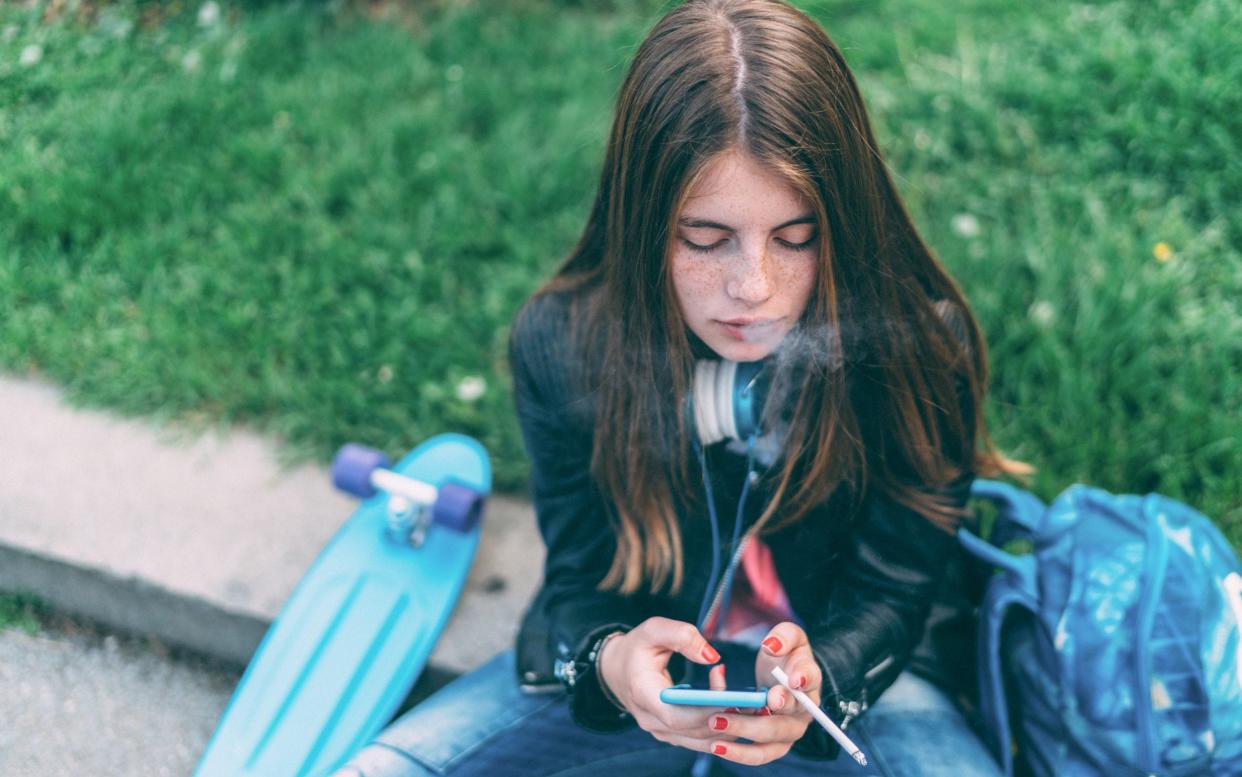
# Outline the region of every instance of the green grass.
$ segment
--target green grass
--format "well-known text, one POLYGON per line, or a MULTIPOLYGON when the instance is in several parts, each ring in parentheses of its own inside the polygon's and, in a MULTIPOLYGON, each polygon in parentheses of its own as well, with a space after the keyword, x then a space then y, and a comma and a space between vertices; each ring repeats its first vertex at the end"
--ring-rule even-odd
POLYGON ((43 622, 49 617, 51 610, 47 605, 35 597, 25 594, 0 592, 0 630, 17 630, 33 635, 41 631, 43 622))
MULTIPOLYGON (((438 430, 478 435, 493 453, 499 485, 519 489, 527 472, 510 404, 505 348, 510 316, 573 244, 585 218, 620 78, 661 3, 445 2, 402 12, 411 25, 369 20, 341 3, 226 3, 220 25, 196 25, 198 6, 113 4, 92 22, 70 14, 43 22, 44 4, 0 7, 0 75, 0 366, 14 373, 41 373, 65 385, 77 401, 197 424, 245 422, 285 439, 291 456, 325 459, 342 440, 360 439, 397 453, 438 430), (487 388, 477 400, 458 396, 463 379, 481 377, 487 388), (23 49, 42 46, 37 64, 20 65, 23 49)), ((1242 10, 1226 0, 1047 3, 824 0, 798 3, 823 22, 856 70, 891 167, 925 237, 963 286, 989 338, 994 374, 988 420, 1000 445, 1039 468, 1034 490, 1049 498, 1073 481, 1124 492, 1161 491, 1203 509, 1242 545, 1242 224, 1230 217, 1242 195, 1242 10), (1171 260, 1154 259, 1157 243, 1171 247, 1171 260)))

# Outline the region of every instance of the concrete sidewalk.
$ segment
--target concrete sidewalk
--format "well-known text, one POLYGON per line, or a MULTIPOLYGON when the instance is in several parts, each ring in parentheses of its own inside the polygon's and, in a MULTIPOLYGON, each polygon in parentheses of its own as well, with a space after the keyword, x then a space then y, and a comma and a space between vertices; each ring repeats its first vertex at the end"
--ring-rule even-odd
MULTIPOLYGON (((281 467, 275 443, 243 429, 191 438, 168 427, 69 407, 56 387, 30 380, 0 377, 0 564, 0 590, 32 592, 56 608, 131 634, 144 635, 231 663, 244 664, 297 581, 332 534, 352 512, 357 503, 332 489, 326 467, 281 467)), ((430 662, 438 672, 464 672, 512 643, 518 619, 539 579, 543 550, 528 502, 495 496, 489 502, 481 547, 462 599, 430 662)))
POLYGON ((136 641, 88 632, 72 633, 52 625, 33 637, 19 630, 0 630, 0 686, 4 696, 0 708, 0 774, 9 777, 45 777, 49 775, 148 775, 152 777, 185 777, 191 774, 241 673, 197 659, 154 652, 136 641))

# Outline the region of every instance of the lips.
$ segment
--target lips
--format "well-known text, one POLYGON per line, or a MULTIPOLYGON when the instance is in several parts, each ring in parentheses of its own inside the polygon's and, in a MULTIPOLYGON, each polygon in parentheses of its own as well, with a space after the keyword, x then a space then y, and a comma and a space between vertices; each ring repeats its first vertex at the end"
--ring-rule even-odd
POLYGON ((738 341, 757 340, 763 338, 780 319, 776 318, 756 318, 740 317, 733 319, 716 321, 729 336, 738 341))

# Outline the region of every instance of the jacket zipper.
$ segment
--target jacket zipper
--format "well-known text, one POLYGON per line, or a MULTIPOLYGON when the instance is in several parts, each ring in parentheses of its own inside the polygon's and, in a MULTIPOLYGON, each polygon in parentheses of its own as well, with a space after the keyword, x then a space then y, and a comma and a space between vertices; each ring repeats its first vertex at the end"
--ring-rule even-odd
MULTIPOLYGON (((825 664, 825 672, 834 694, 839 699, 838 707, 843 717, 840 726, 842 730, 846 729, 850 722, 869 707, 865 684, 861 690, 861 701, 840 699, 841 695, 837 682, 825 664)), ((864 682, 868 681, 878 673, 890 665, 896 659, 891 653, 877 664, 866 671, 863 676, 864 682)))
POLYGON ((868 681, 875 675, 890 665, 895 660, 894 656, 890 654, 878 663, 864 673, 864 680, 868 681))

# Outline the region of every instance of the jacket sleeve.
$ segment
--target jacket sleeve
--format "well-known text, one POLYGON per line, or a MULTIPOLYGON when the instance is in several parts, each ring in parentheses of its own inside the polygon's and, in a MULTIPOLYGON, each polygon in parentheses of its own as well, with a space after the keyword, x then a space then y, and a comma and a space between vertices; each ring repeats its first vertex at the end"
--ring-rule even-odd
MULTIPOLYGON (((518 316, 510 342, 510 361, 513 375, 516 410, 530 464, 533 506, 546 550, 543 584, 531 607, 538 607, 549 650, 559 663, 585 664, 590 650, 597 639, 611 631, 627 631, 640 621, 635 599, 599 589, 599 585, 610 566, 616 545, 604 502, 590 474, 592 439, 586 400, 570 390, 569 366, 572 356, 566 342, 564 321, 550 301, 536 299, 518 316)), ((618 729, 634 723, 601 694, 593 666, 578 675, 570 690, 570 706, 575 721, 585 728, 602 731, 618 729)))
MULTIPOLYGON (((825 606, 806 625, 813 653, 822 671, 821 705, 825 713, 841 724, 865 712, 905 669, 922 638, 932 608, 957 547, 956 535, 936 526, 920 514, 876 489, 863 502, 862 511, 839 562, 841 566, 825 606)), ((811 726, 795 747, 809 756, 833 757, 839 748, 834 740, 818 726, 811 726)), ((975 474, 968 465, 952 483, 932 492, 946 498, 954 508, 965 509, 975 474)), ((957 398, 973 440, 973 401, 964 380, 958 379, 957 398)))
MULTIPOLYGON (((813 653, 822 671, 821 706, 838 724, 864 713, 904 669, 923 634, 924 626, 956 542, 954 535, 932 525, 924 516, 880 494, 869 499, 842 561, 842 568, 829 600, 819 617, 806 625, 813 653)), ((833 757, 839 746, 819 726, 810 726, 795 748, 810 756, 833 757)), ((944 490, 958 507, 965 507, 974 475, 968 471, 944 490)))

